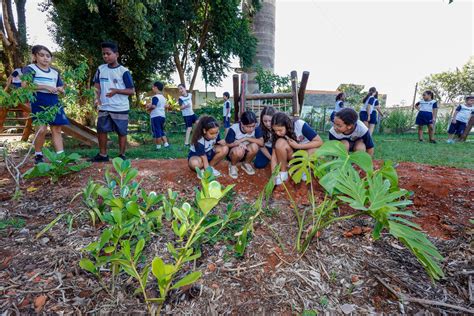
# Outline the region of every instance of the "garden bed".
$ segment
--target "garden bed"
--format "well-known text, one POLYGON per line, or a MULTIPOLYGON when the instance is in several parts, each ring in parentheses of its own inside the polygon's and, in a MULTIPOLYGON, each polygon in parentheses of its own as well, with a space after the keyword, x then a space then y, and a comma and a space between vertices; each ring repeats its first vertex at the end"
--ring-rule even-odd
MULTIPOLYGON (((413 163, 400 163, 397 168, 401 187, 414 192, 414 205, 410 207, 417 217, 415 221, 427 232, 444 257, 443 267, 446 277, 440 282, 432 283, 417 260, 394 239, 386 235, 374 243, 367 228, 372 226, 368 218, 360 218, 338 223, 325 230, 319 240, 314 242, 302 258, 292 249, 297 227, 284 191, 277 189, 269 203, 270 209, 256 226, 252 240, 243 258, 235 257, 228 240, 218 240, 214 243, 203 245, 203 256, 195 262, 196 268, 203 272, 203 277, 193 287, 186 287, 172 293, 166 303, 163 312, 185 314, 255 314, 271 313, 298 314, 306 310, 363 313, 376 312, 399 313, 403 311, 411 314, 424 310, 457 312, 453 309, 432 304, 434 302, 451 304, 464 309, 470 309, 468 279, 472 269, 470 242, 473 232, 468 219, 473 217, 474 191, 474 170, 430 166, 413 163), (421 303, 407 302, 401 304, 391 291, 427 300, 421 303)), ((3 195, 0 207, 7 217, 25 219, 26 225, 22 228, 7 228, 0 231, 0 311, 30 313, 35 310, 49 312, 145 312, 146 308, 139 297, 132 296, 135 287, 134 282, 125 277, 112 296, 102 289, 96 278, 80 268, 81 249, 96 238, 100 232, 100 226, 92 227, 86 218, 75 220, 71 232, 63 220, 36 241, 35 235, 59 214, 67 211, 78 213, 81 198, 71 201, 90 179, 102 180, 106 164, 98 164, 77 174, 69 175, 52 186, 46 178, 26 181, 23 198, 19 202, 7 200, 7 192, 12 192, 12 184, 4 170, 0 177, 3 195)), ((136 160, 131 163, 139 170, 139 177, 144 188, 164 193, 169 187, 179 193, 180 197, 190 201, 199 182, 195 174, 188 169, 186 160, 136 160)), ((218 180, 225 185, 235 183, 235 193, 232 197, 236 209, 253 203, 270 176, 270 170, 258 170, 256 176, 250 178, 240 170, 240 177, 236 182, 226 175, 218 180)), ((147 255, 162 255, 165 251, 166 234, 154 236, 146 250, 147 255)), ((290 190, 303 205, 307 203, 305 185, 290 185, 290 190)), ((218 167, 225 175, 228 168, 223 164, 218 167)))

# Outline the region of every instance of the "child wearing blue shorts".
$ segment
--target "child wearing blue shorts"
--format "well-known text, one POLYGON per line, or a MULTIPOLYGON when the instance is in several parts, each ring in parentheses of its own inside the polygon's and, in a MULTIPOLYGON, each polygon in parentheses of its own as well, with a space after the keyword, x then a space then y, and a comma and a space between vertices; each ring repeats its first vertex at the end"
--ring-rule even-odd
POLYGON ((228 152, 228 148, 225 143, 225 141, 220 139, 219 126, 215 118, 208 116, 202 116, 198 122, 194 131, 188 157, 188 165, 194 172, 196 168, 205 169, 211 165, 214 177, 218 177, 222 174, 218 170, 214 168, 218 163, 224 159, 228 152))
POLYGON ((374 144, 368 128, 363 122, 359 120, 356 111, 350 108, 346 108, 336 113, 333 127, 329 130, 329 140, 336 140, 344 144, 348 152, 360 151, 364 151, 371 155, 374 155, 374 144))
POLYGON ((381 118, 383 114, 380 109, 380 105, 378 99, 378 92, 375 87, 371 87, 366 95, 363 100, 364 104, 359 114, 360 119, 369 129, 370 134, 372 135, 375 128, 378 122, 377 115, 377 111, 381 118))
POLYGON ((424 100, 421 100, 415 104, 416 109, 419 111, 416 118, 416 125, 418 125, 418 133, 419 141, 423 143, 423 126, 428 126, 428 130, 430 143, 436 143, 434 136, 434 126, 436 119, 438 107, 437 102, 433 100, 434 96, 433 92, 428 90, 424 92, 422 96, 424 100))
POLYGON ((192 98, 192 94, 188 93, 184 84, 179 84, 178 89, 181 95, 179 98, 178 102, 180 106, 185 124, 186 129, 186 133, 184 145, 189 147, 189 141, 192 129, 194 124, 197 120, 197 116, 195 115, 193 111, 192 98))
POLYGON ((273 137, 272 129, 271 124, 273 115, 277 112, 275 108, 271 106, 267 106, 262 109, 260 116, 260 122, 259 126, 262 132, 264 140, 264 146, 260 147, 260 148, 255 158, 254 163, 255 168, 260 169, 265 168, 272 159, 273 137))
POLYGON ((331 123, 334 123, 334 120, 335 114, 339 111, 344 108, 345 94, 342 92, 336 96, 336 98, 335 107, 330 116, 330 119, 331 123))
POLYGON ((153 85, 152 89, 155 94, 152 98, 151 104, 147 104, 147 110, 150 111, 150 122, 152 133, 155 143, 157 150, 161 149, 161 146, 165 147, 169 147, 168 141, 164 130, 166 117, 165 111, 167 107, 167 103, 166 99, 163 95, 164 84, 160 81, 156 81, 153 85))
MULTIPOLYGON (((50 50, 44 46, 40 45, 36 45, 32 47, 33 63, 27 66, 23 71, 24 74, 31 74, 33 78, 33 82, 35 90, 35 101, 31 103, 31 112, 34 114, 33 121, 37 120, 37 116, 46 111, 50 111, 54 107, 58 107, 57 110, 53 110, 55 116, 52 121, 47 122, 51 130, 53 144, 58 155, 64 152, 61 130, 63 125, 68 125, 69 122, 65 114, 63 106, 60 103, 58 93, 64 94, 64 87, 58 71, 50 67, 52 59, 52 54, 50 50)), ((35 154, 35 165, 44 161, 43 157, 42 148, 44 144, 48 126, 40 125, 36 134, 34 142, 35 154)), ((28 82, 22 82, 22 86, 26 86, 28 82)))
POLYGON ((109 157, 107 153, 108 132, 117 132, 119 143, 119 157, 125 160, 125 154, 128 130, 128 119, 130 106, 129 101, 129 96, 135 93, 133 81, 130 73, 128 69, 118 63, 119 54, 117 44, 110 42, 104 42, 101 44, 102 54, 105 64, 99 66, 94 78, 94 84, 96 96, 95 103, 99 110, 97 124, 97 128, 99 147, 99 153, 89 160, 93 162, 104 162, 109 161, 109 157))
POLYGON ((463 135, 467 125, 469 121, 474 114, 474 96, 469 96, 465 98, 466 103, 458 106, 455 111, 453 118, 448 130, 448 138, 447 143, 454 143, 454 138, 455 134, 459 139, 463 135))

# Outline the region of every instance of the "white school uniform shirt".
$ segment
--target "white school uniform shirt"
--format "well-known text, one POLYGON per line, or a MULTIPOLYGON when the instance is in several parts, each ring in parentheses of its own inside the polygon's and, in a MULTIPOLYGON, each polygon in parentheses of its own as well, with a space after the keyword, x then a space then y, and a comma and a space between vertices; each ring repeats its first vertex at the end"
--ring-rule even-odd
POLYGON ((369 104, 371 105, 371 109, 370 113, 368 113, 369 115, 374 111, 376 106, 379 106, 378 99, 377 100, 374 96, 370 96, 366 101, 363 106, 362 109, 362 111, 366 111, 367 113, 367 108, 369 104))
MULTIPOLYGON (((57 87, 60 80, 59 76, 59 72, 54 69, 50 67, 48 71, 45 71, 40 68, 35 64, 31 64, 27 66, 32 69, 35 73, 33 77, 33 83, 37 85, 41 85, 48 86, 56 88, 57 87)), ((45 89, 40 89, 42 90, 36 90, 39 92, 51 94, 51 92, 45 89)))
POLYGON ((358 120, 356 124, 356 127, 352 133, 348 135, 341 133, 336 132, 334 126, 330 129, 329 133, 335 138, 339 140, 346 139, 350 139, 351 141, 355 141, 361 138, 367 133, 368 129, 364 123, 359 120, 358 120))
POLYGON ((214 146, 220 141, 220 135, 218 135, 215 139, 209 140, 203 137, 200 138, 197 143, 196 146, 192 145, 190 147, 190 151, 196 153, 200 154, 207 153, 212 150, 213 150, 214 146))
MULTIPOLYGON (((234 123, 230 128, 228 134, 227 132, 226 141, 228 144, 232 143, 243 138, 261 138, 262 136, 262 132, 260 127, 258 126, 250 133, 245 134, 247 133, 242 132, 240 127, 240 123, 234 123), (234 138, 230 140, 230 139, 233 135, 234 138)), ((245 141, 240 144, 247 145, 250 143, 247 141, 245 141)))
POLYGON ((182 110, 181 109, 182 115, 183 116, 189 116, 194 115, 193 109, 192 106, 192 94, 188 93, 187 96, 180 96, 179 99, 181 101, 180 104, 186 105, 190 106, 186 108, 182 110))
POLYGON ((419 111, 432 113, 434 108, 437 108, 437 103, 435 100, 427 101, 422 100, 418 102, 419 106, 419 111))
POLYGON ((226 100, 223 105, 223 114, 224 118, 230 118, 231 116, 231 105, 229 100, 226 100), (229 109, 229 113, 227 113, 227 109, 229 109))
MULTIPOLYGON (((300 144, 305 144, 310 142, 311 140, 306 137, 303 133, 303 128, 305 124, 308 124, 306 122, 300 119, 299 119, 294 122, 294 132, 297 139, 297 142, 300 144)), ((318 134, 316 133, 315 132, 316 135, 315 136, 318 134)))
POLYGON ((456 120, 464 123, 468 123, 471 117, 474 113, 474 108, 473 106, 469 107, 463 104, 461 105, 459 105, 456 109, 457 114, 456 115, 456 120))
POLYGON ((116 94, 111 97, 105 97, 111 88, 120 89, 133 88, 133 82, 127 86, 124 80, 124 76, 129 77, 131 82, 130 71, 122 65, 112 68, 108 66, 108 64, 99 65, 94 82, 96 83, 100 83, 100 97, 101 105, 98 110, 115 112, 128 111, 130 108, 129 99, 128 95, 120 94, 116 94))
POLYGON ((336 101, 334 111, 336 114, 339 111, 344 108, 343 103, 345 103, 341 100, 337 100, 339 101, 336 101))
POLYGON ((21 84, 21 80, 20 76, 21 77, 23 73, 22 74, 22 70, 21 68, 18 68, 14 69, 13 73, 16 72, 18 73, 18 75, 14 77, 12 77, 12 83, 15 84, 21 84))
POLYGON ((154 102, 153 103, 154 98, 156 100, 157 98, 158 103, 156 104, 156 108, 151 111, 150 114, 150 118, 159 117, 157 116, 165 118, 166 117, 165 110, 166 102, 167 102, 165 97, 161 94, 156 94, 152 99, 152 105, 154 102))

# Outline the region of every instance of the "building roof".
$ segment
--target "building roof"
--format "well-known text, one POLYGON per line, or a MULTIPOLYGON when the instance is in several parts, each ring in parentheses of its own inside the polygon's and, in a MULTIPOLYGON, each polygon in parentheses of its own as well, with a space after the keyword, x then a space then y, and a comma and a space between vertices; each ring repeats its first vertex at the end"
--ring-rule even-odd
POLYGON ((306 90, 305 94, 325 95, 330 94, 336 95, 340 93, 340 91, 321 90, 306 90))

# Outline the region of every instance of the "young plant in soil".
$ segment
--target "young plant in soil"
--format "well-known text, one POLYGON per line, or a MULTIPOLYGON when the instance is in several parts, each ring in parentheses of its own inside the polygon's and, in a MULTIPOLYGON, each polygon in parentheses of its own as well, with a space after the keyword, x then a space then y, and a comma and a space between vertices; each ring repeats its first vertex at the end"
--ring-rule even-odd
POLYGON ((315 234, 336 221, 363 215, 367 215, 373 218, 375 222, 372 235, 374 239, 379 239, 384 229, 406 246, 417 258, 433 280, 438 280, 445 275, 439 265, 443 258, 435 247, 421 230, 418 225, 410 221, 405 217, 414 217, 412 213, 403 208, 413 203, 408 199, 409 192, 398 187, 398 176, 391 162, 386 162, 379 169, 374 170, 372 159, 367 153, 363 152, 348 153, 343 145, 337 141, 328 141, 313 154, 309 155, 304 151, 296 152, 289 171, 293 179, 297 184, 301 181, 303 172, 310 176, 306 178, 311 187, 310 196, 312 211, 312 219, 308 230, 310 231, 301 247, 300 238, 306 223, 304 219, 305 214, 298 216, 298 209, 293 201, 299 227, 297 242, 297 249, 304 253, 315 234), (321 204, 316 205, 311 176, 319 177, 319 182, 329 195, 341 202, 346 203, 358 212, 347 216, 331 218, 336 208, 335 200, 328 202, 327 196, 321 204), (358 171, 353 165, 357 165, 358 171))
POLYGON ((179 207, 175 204, 177 196, 175 192, 169 191, 167 196, 152 192, 148 194, 134 181, 139 171, 131 167, 130 161, 123 161, 119 158, 114 158, 113 163, 117 175, 106 172, 106 186, 90 182, 83 192, 84 202, 108 227, 102 233, 98 240, 86 246, 84 250, 88 252, 93 260, 84 257, 79 263, 82 268, 98 277, 101 284, 108 290, 101 278, 100 269, 109 264, 112 269, 112 291, 113 293, 115 276, 122 270, 138 281, 140 287, 134 292, 143 294, 148 310, 152 314, 159 313, 170 291, 193 283, 201 277, 201 272, 195 271, 183 276, 182 271, 186 263, 195 260, 201 256, 200 246, 208 239, 208 232, 211 228, 220 226, 223 230, 236 216, 231 214, 222 218, 210 213, 234 186, 229 186, 223 189, 219 183, 213 180, 211 168, 201 175, 202 190, 196 192, 196 210, 187 201, 179 207), (175 242, 167 242, 167 249, 173 259, 173 263, 167 263, 160 257, 156 257, 140 270, 138 262, 147 241, 154 234, 158 233, 163 217, 168 211, 171 227, 176 238, 175 242), (155 277, 159 286, 160 297, 156 298, 147 297, 146 289, 150 270, 155 277), (135 246, 134 255, 131 254, 131 246, 135 246), (153 308, 153 303, 158 303, 157 309, 153 308), (156 205, 161 202, 161 206, 157 210, 156 205))
POLYGON ((60 177, 74 172, 78 172, 90 166, 92 163, 81 161, 81 157, 76 153, 69 154, 63 153, 58 154, 44 147, 43 152, 45 156, 49 161, 48 163, 39 163, 32 168, 26 171, 22 176, 26 179, 30 179, 40 177, 49 177, 53 183, 58 181, 60 177))

